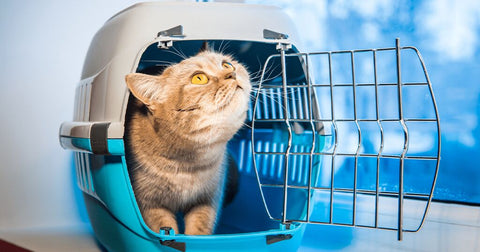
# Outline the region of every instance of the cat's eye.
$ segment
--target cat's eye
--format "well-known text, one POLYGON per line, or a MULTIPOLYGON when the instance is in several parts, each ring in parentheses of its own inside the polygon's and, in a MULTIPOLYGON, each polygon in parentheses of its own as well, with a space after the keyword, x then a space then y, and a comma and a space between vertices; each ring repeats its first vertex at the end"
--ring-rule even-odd
POLYGON ((228 69, 234 71, 235 69, 235 68, 231 63, 227 62, 223 62, 222 65, 225 69, 228 69))
POLYGON ((194 75, 193 76, 191 80, 192 85, 193 84, 202 85, 207 84, 209 80, 206 74, 202 73, 198 73, 194 75))

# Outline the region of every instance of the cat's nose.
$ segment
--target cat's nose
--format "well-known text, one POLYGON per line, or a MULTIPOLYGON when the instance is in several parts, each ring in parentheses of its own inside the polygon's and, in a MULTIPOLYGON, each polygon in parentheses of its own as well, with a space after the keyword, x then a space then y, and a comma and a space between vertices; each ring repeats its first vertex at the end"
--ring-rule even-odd
POLYGON ((236 73, 234 72, 230 72, 225 75, 225 79, 232 79, 236 80, 236 73))

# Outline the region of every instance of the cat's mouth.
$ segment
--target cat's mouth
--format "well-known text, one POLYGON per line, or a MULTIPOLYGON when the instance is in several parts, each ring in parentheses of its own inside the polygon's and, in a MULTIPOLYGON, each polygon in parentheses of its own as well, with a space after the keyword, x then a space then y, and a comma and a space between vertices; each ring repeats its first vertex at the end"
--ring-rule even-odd
POLYGON ((237 84, 235 88, 235 91, 232 93, 231 94, 230 98, 225 100, 229 102, 226 102, 221 105, 217 107, 218 111, 222 111, 226 109, 227 107, 231 106, 231 104, 230 99, 232 99, 234 99, 232 98, 241 94, 237 92, 239 92, 243 93, 245 89, 241 86, 237 84))

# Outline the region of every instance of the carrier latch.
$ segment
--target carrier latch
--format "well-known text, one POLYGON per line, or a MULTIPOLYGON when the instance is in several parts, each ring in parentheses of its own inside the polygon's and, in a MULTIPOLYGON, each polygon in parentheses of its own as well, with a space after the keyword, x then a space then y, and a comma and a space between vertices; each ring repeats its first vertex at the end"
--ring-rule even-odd
POLYGON ((266 242, 268 245, 285 240, 288 240, 292 238, 293 236, 290 234, 279 234, 275 235, 267 235, 266 240, 266 242))
MULTIPOLYGON (((288 39, 288 35, 286 34, 281 33, 266 29, 264 29, 263 32, 263 37, 266 39, 279 40, 283 40, 288 39)), ((280 51, 286 51, 290 49, 291 49, 292 45, 290 43, 286 43, 282 41, 279 41, 277 45, 276 49, 280 51)))
MULTIPOLYGON (((161 31, 157 33, 157 38, 165 37, 172 38, 184 38, 185 36, 185 34, 183 34, 183 27, 182 25, 178 25, 169 29, 161 31)), ((167 49, 173 45, 173 40, 168 40, 164 41, 159 41, 158 43, 158 47, 163 49, 167 49)))
MULTIPOLYGON (((174 240, 160 240, 160 243, 161 245, 170 247, 176 250, 178 250, 184 252, 186 251, 186 243, 184 242, 178 242, 174 240)), ((160 230, 159 229, 161 235, 163 235, 174 236, 175 234, 174 230, 170 227, 161 227, 160 230)))
POLYGON ((289 35, 281 33, 266 29, 264 29, 263 32, 263 37, 266 39, 273 39, 277 40, 282 39, 287 39, 289 35))
POLYGON ((160 241, 160 244, 164 246, 167 246, 176 250, 178 250, 184 252, 186 251, 186 246, 185 242, 178 242, 174 240, 166 240, 164 241, 160 241))

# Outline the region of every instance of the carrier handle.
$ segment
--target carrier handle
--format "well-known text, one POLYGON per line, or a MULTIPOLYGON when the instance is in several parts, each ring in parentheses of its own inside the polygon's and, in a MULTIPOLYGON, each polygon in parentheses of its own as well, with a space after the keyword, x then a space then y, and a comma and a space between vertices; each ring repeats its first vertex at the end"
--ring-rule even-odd
POLYGON ((117 124, 109 122, 64 122, 60 127, 59 137, 61 146, 65 149, 102 155, 117 154, 122 155, 124 151, 123 146, 117 146, 111 141, 119 140, 123 143, 122 139, 109 139, 109 130, 112 125, 114 129, 117 124), (113 144, 109 144, 110 141, 113 144))

